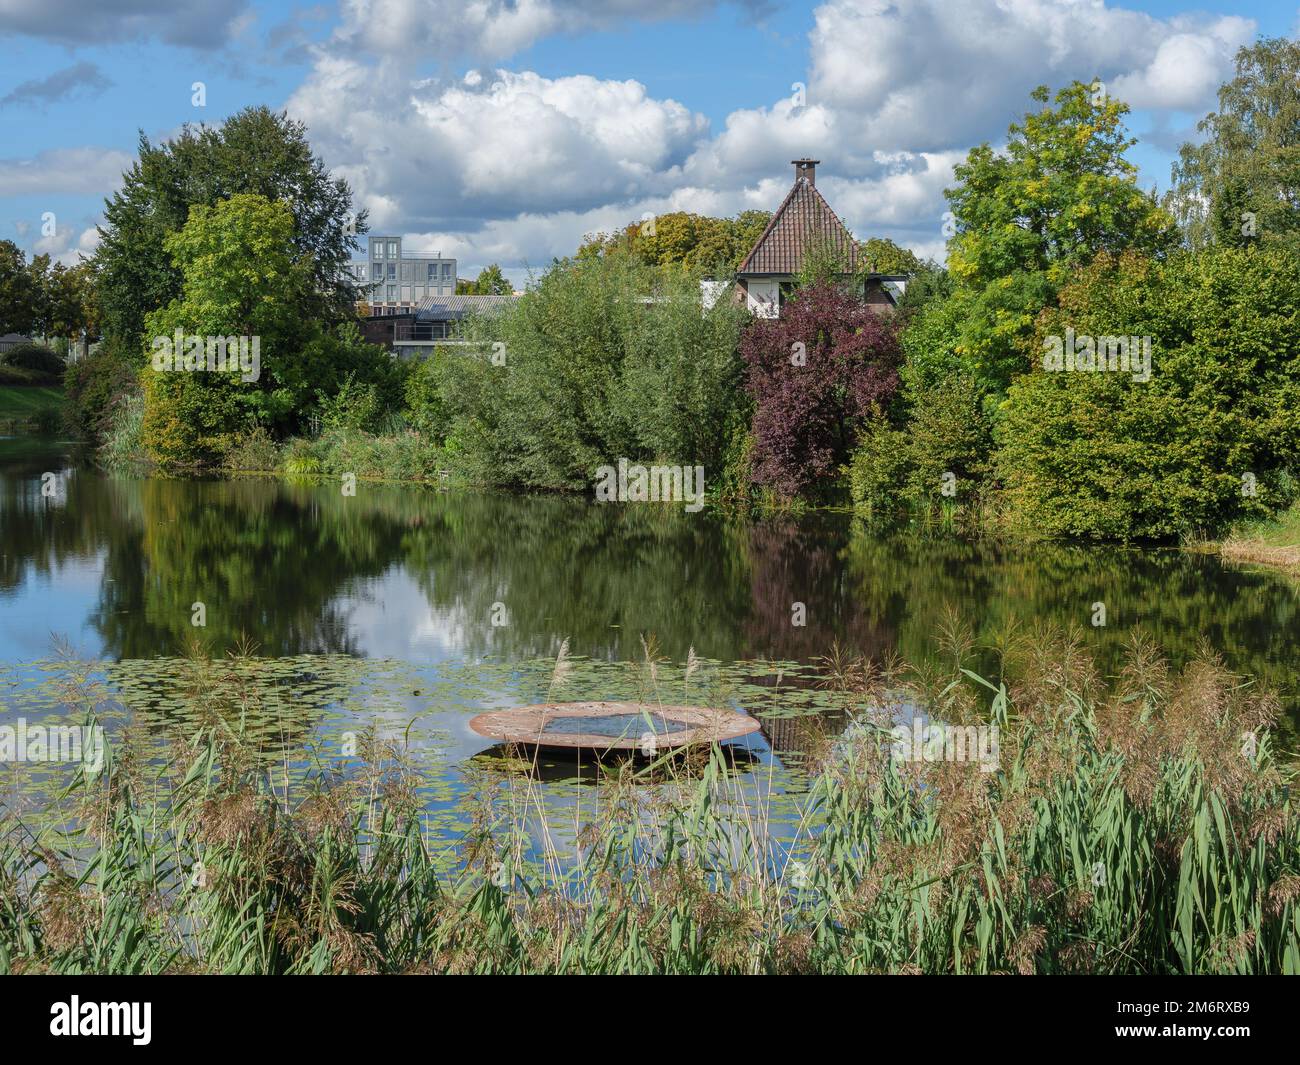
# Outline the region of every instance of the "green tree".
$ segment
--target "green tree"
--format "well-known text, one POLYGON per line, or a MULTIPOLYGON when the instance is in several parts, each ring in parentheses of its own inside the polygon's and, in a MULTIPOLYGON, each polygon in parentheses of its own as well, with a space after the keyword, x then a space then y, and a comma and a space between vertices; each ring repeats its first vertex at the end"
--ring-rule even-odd
POLYGON ((1188 243, 1197 248, 1213 241, 1239 247, 1255 242, 1285 242, 1294 248, 1300 240, 1300 41, 1270 38, 1241 49, 1236 56, 1236 76, 1218 90, 1219 109, 1197 124, 1204 140, 1182 145, 1179 161, 1173 167, 1173 186, 1165 202, 1182 223, 1188 243))
POLYGON ((13 333, 27 334, 31 332, 37 313, 36 303, 37 291, 23 251, 13 241, 0 241, 0 334, 13 333))
POLYGON ((1132 249, 1159 256, 1175 245, 1178 232, 1172 218, 1136 182, 1136 169, 1125 156, 1132 143, 1122 121, 1129 108, 1077 81, 1050 98, 1047 87, 1036 88, 1031 97, 1043 106, 1009 128, 1007 148, 995 152, 987 143, 972 150, 955 171, 959 183, 947 191, 954 229, 947 248, 952 294, 943 300, 929 300, 911 322, 904 342, 911 374, 921 387, 933 387, 945 374, 961 370, 993 401, 1001 398, 1014 375, 1029 369, 1034 321, 1072 271, 1100 252, 1132 249))
POLYGON ((800 268, 794 279, 795 290, 803 290, 832 285, 847 289, 852 288, 849 252, 824 234, 817 234, 808 239, 800 264, 800 268))
POLYGON ((1035 88, 1031 98, 1045 106, 1010 127, 1006 150, 996 153, 987 143, 976 148, 954 169, 959 184, 946 192, 957 228, 949 243, 949 268, 959 282, 972 288, 989 284, 1016 272, 1045 272, 1058 283, 1073 266, 1102 251, 1118 252, 1130 248, 1159 254, 1173 246, 1177 234, 1170 216, 1136 184, 1137 169, 1125 156, 1135 140, 1128 137, 1123 121, 1129 107, 1076 81, 1057 93, 1050 106, 1047 86, 1035 88))
POLYGON ((182 294, 146 317, 143 435, 150 457, 167 467, 196 468, 217 462, 236 434, 256 424, 278 435, 302 429, 323 398, 334 396, 345 384, 359 392, 372 383, 382 389, 381 402, 395 405, 401 393, 393 362, 382 349, 361 343, 355 324, 339 333, 301 315, 301 310, 316 282, 312 260, 298 248, 290 205, 253 194, 237 194, 212 206, 195 205, 185 226, 165 240, 165 248, 182 279, 182 294), (249 355, 256 340, 259 364, 237 371, 190 367, 159 371, 153 364, 154 353, 167 350, 178 330, 185 337, 247 338, 249 355))
POLYGON ((882 419, 869 422, 853 454, 849 470, 850 493, 856 509, 868 513, 875 523, 882 524, 902 515, 924 515, 938 511, 953 510, 976 500, 987 479, 992 449, 990 425, 979 390, 969 376, 957 370, 925 388, 908 381, 901 401, 907 410, 906 427, 899 429, 882 419))
POLYGON ((435 377, 412 385, 407 397, 416 419, 436 432, 444 425, 447 451, 470 478, 481 483, 540 488, 590 488, 596 468, 624 457, 632 461, 661 458, 675 464, 704 465, 710 484, 722 468, 724 452, 745 406, 736 341, 744 312, 726 300, 702 314, 697 276, 689 271, 651 266, 625 249, 614 248, 578 259, 559 261, 498 319, 471 320, 465 328, 470 339, 483 343, 437 355, 419 374, 435 377), (500 342, 503 360, 492 360, 488 344, 500 342))
POLYGON ((509 295, 513 293, 513 286, 505 277, 498 264, 493 263, 482 270, 474 281, 458 279, 456 285, 456 294, 479 295, 509 295))
POLYGON ((728 220, 731 238, 732 260, 734 268, 738 268, 764 233, 772 218, 772 212, 760 210, 747 210, 728 220))
POLYGON ((689 269, 726 274, 738 267, 761 235, 771 218, 770 212, 752 210, 743 212, 733 218, 718 218, 683 212, 669 212, 631 223, 616 233, 601 233, 589 235, 578 249, 576 259, 582 260, 617 251, 629 252, 650 265, 661 266, 679 265, 689 269))
POLYGON ((1291 257, 1280 249, 1218 248, 1161 262, 1134 253, 1100 256, 1060 292, 1059 305, 1037 321, 1040 366, 1011 385, 998 425, 998 466, 1012 510, 1027 527, 1048 535, 1109 539, 1165 539, 1219 531, 1239 520, 1264 517, 1295 499, 1300 457, 1300 336, 1294 326, 1300 311, 1300 280, 1291 257), (1064 337, 1068 327, 1097 346, 1107 337, 1128 338, 1130 371, 1082 372, 1047 368, 1041 354, 1064 337), (1150 340, 1149 374, 1133 368, 1133 348, 1150 340))
POLYGON ((304 125, 261 106, 242 110, 217 127, 185 127, 175 139, 155 145, 141 132, 138 159, 123 176, 123 186, 107 203, 97 256, 102 283, 102 308, 105 332, 138 348, 146 315, 178 296, 183 281, 165 251, 166 238, 186 224, 192 206, 210 206, 235 194, 248 193, 285 201, 292 216, 292 241, 297 257, 310 271, 313 283, 296 293, 300 317, 337 322, 354 318, 359 292, 347 266, 357 245, 355 235, 366 232, 366 212, 351 215, 351 191, 345 180, 332 177, 322 160, 312 153, 304 125))
POLYGON ((96 326, 97 298, 94 267, 86 259, 71 268, 57 262, 51 263, 48 256, 35 256, 32 263, 33 284, 39 292, 36 327, 45 336, 71 339, 91 330, 96 326))
POLYGON ((914 275, 919 274, 925 268, 925 264, 911 251, 902 247, 888 238, 871 238, 858 245, 858 257, 859 269, 865 273, 901 274, 914 275))

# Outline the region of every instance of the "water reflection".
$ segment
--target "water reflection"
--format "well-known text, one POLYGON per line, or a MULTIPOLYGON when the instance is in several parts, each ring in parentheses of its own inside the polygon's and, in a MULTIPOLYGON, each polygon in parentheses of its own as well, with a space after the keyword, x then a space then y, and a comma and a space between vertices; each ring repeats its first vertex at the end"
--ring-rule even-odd
POLYGON ((1300 602, 1295 586, 1276 574, 1226 568, 1215 559, 1171 550, 1012 545, 947 538, 876 538, 859 531, 848 515, 824 514, 750 522, 663 506, 599 505, 584 499, 450 493, 361 484, 355 497, 344 497, 336 484, 296 485, 265 479, 206 483, 105 478, 41 444, 0 441, 0 661, 23 661, 48 652, 50 633, 64 633, 88 655, 137 660, 175 653, 197 634, 218 652, 247 636, 264 655, 337 654, 392 658, 417 664, 525 661, 552 654, 567 636, 572 653, 612 662, 642 656, 641 636, 654 633, 663 654, 680 662, 689 649, 723 662, 810 661, 838 642, 870 657, 895 652, 922 664, 936 654, 933 637, 943 624, 962 624, 984 649, 981 666, 993 670, 992 646, 1011 626, 1082 625, 1105 670, 1113 669, 1132 630, 1142 627, 1181 665, 1205 642, 1237 670, 1271 682, 1295 714, 1300 602), (1106 603, 1107 625, 1089 625, 1096 602, 1106 603), (42 495, 42 473, 54 473, 58 493, 42 495), (206 628, 190 624, 197 602, 206 605, 206 628))

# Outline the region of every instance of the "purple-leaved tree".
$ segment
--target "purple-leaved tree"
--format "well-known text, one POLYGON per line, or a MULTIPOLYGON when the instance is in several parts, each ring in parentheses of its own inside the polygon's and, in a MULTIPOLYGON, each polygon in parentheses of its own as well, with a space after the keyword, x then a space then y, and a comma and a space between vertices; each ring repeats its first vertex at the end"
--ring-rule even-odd
POLYGON ((755 439, 754 474, 758 481, 785 497, 797 496, 847 463, 860 426, 890 399, 897 388, 900 353, 896 324, 852 295, 829 283, 805 288, 782 308, 780 319, 756 319, 741 336, 740 351, 746 365, 746 388, 756 404, 752 427, 755 439))

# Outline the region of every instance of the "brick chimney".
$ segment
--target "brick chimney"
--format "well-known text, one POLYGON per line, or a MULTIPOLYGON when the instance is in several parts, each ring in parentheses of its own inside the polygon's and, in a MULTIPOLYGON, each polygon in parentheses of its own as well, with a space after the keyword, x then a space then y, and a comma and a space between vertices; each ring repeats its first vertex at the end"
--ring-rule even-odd
POLYGON ((805 158, 791 160, 795 168, 795 179, 806 179, 809 185, 815 187, 815 169, 820 160, 805 158))

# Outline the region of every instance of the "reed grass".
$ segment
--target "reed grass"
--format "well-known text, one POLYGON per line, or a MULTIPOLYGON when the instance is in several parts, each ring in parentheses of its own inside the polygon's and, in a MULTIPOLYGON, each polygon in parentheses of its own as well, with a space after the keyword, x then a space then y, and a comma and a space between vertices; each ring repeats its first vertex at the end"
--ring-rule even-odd
MULTIPOLYGON (((61 798, 66 813, 40 829, 10 810, 0 844, 0 971, 20 973, 1231 973, 1300 972, 1300 842, 1287 762, 1271 749, 1276 702, 1207 653, 1175 675, 1151 645, 1135 639, 1119 677, 1098 676, 1079 633, 1005 634, 1001 675, 988 680, 964 669, 972 637, 953 626, 941 634, 948 673, 919 676, 900 661, 864 662, 837 648, 823 662, 824 683, 839 695, 848 727, 812 746, 809 783, 794 830, 774 831, 770 811, 743 787, 725 748, 616 764, 573 814, 577 848, 562 854, 531 773, 481 778, 472 799, 471 824, 446 855, 429 831, 401 738, 365 733, 354 772, 306 754, 297 778, 250 737, 256 697, 223 662, 195 660, 189 696, 203 715, 197 730, 164 739, 121 732, 101 773, 75 778, 61 798), (889 726, 906 707, 955 723, 980 722, 1000 728, 1000 765, 989 773, 966 761, 906 762, 891 757, 889 726)), ((647 707, 666 701, 652 641, 636 668, 647 707)), ((66 697, 90 719, 101 693, 78 677, 66 697)), ((570 665, 562 647, 551 681, 562 692, 570 665)), ((697 677, 689 695, 706 697, 697 677)))
POLYGON ((1234 529, 1230 535, 1215 546, 1222 557, 1231 561, 1272 566, 1295 575, 1300 575, 1300 503, 1270 519, 1234 529))

